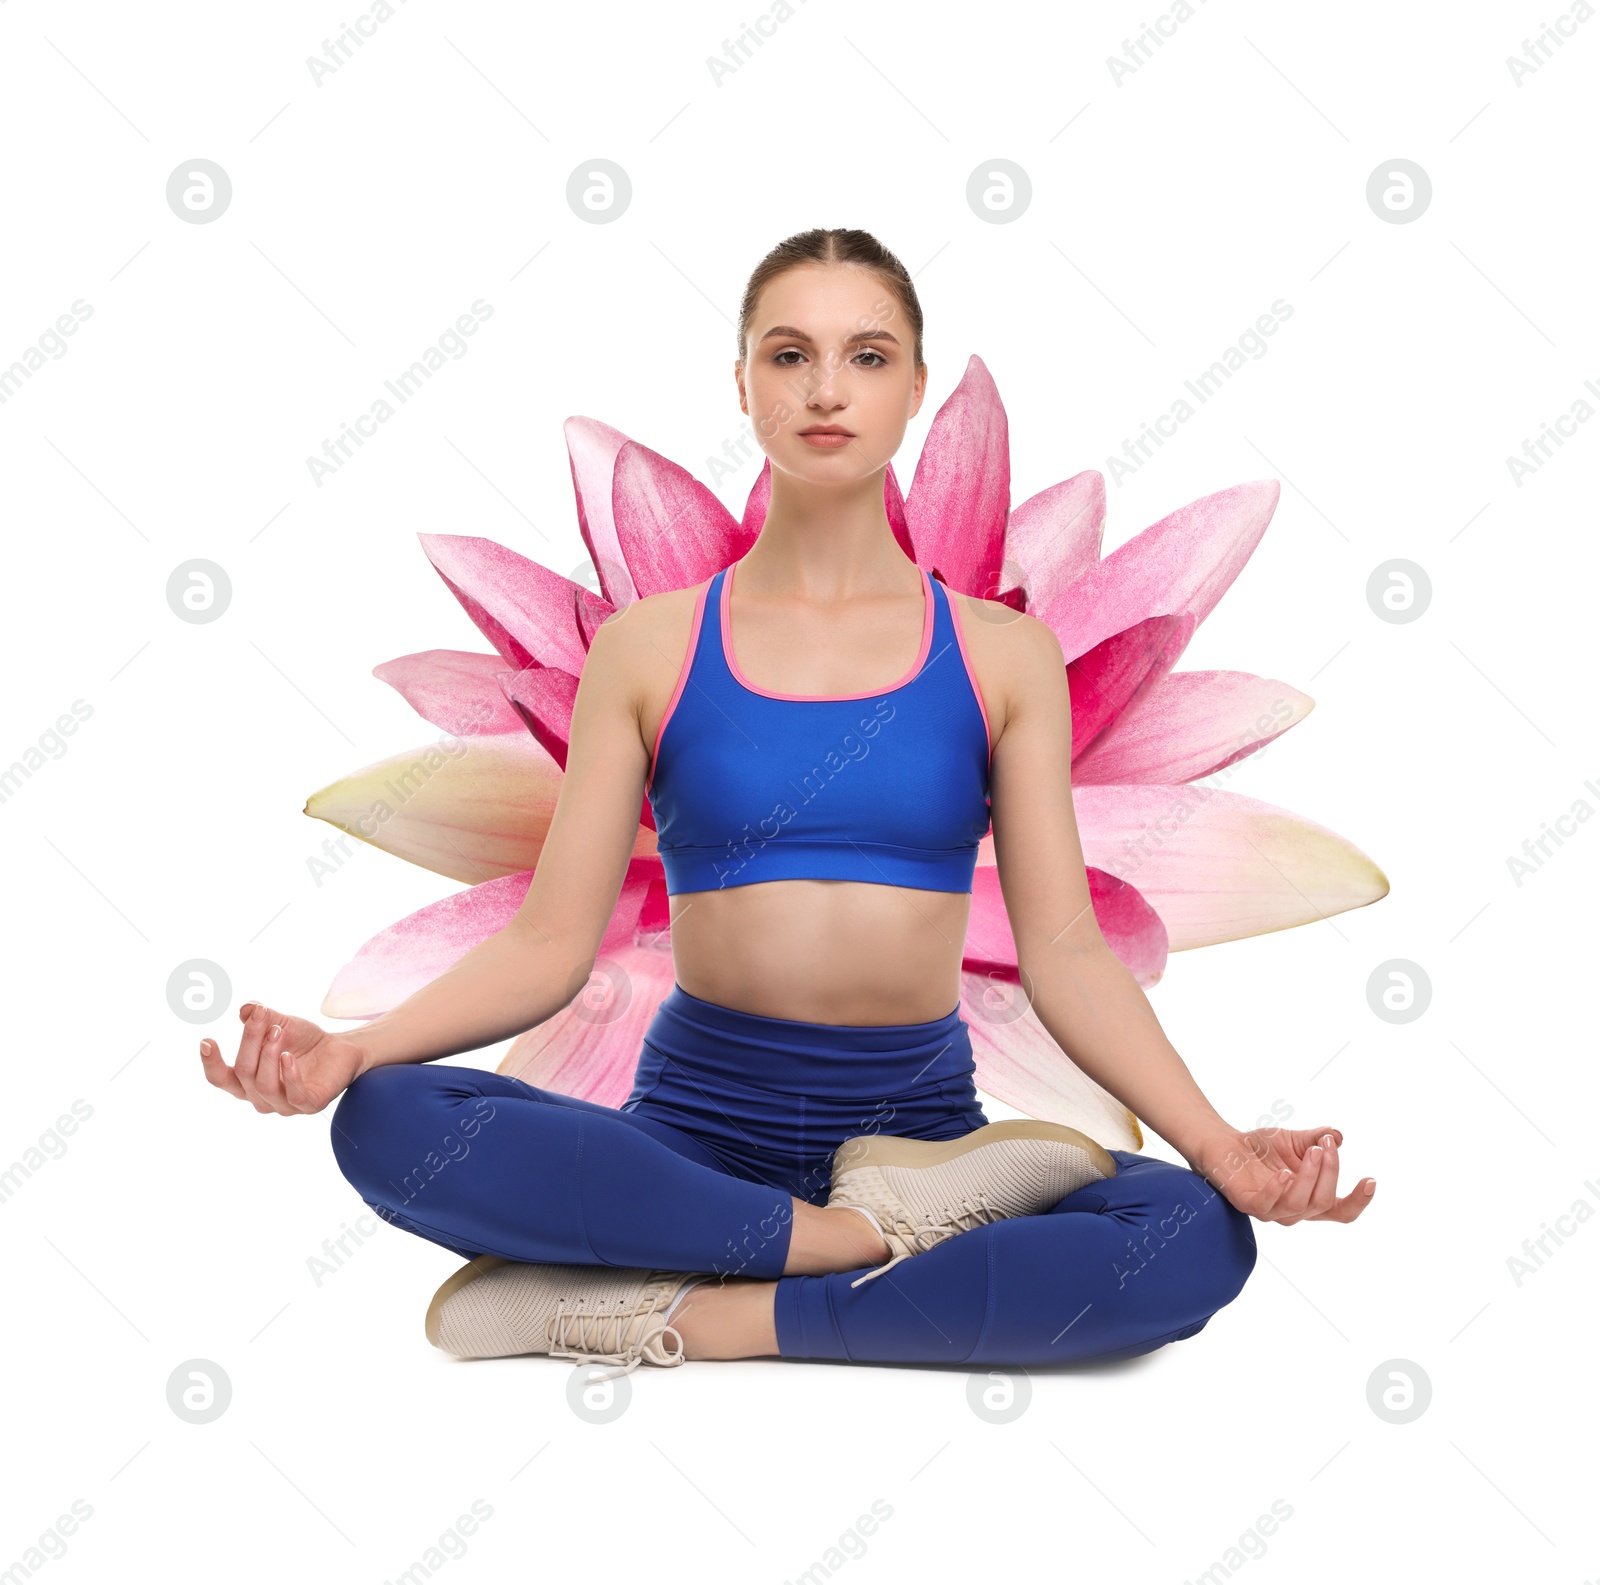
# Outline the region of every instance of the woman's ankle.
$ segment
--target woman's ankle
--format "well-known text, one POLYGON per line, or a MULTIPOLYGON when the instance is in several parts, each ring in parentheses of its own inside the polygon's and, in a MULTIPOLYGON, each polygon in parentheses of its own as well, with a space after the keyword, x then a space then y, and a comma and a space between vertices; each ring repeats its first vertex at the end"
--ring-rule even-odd
POLYGON ((872 1220, 857 1208, 844 1206, 817 1207, 797 1200, 791 1238, 783 1275, 825 1275, 877 1264, 890 1257, 890 1249, 872 1220))
POLYGON ((870 1231, 865 1249, 865 1259, 869 1262, 876 1262, 888 1258, 892 1252, 884 1235, 883 1226, 875 1214, 866 1207, 846 1205, 828 1209, 842 1211, 863 1221, 870 1231))
POLYGON ((698 1282, 676 1307, 669 1321, 682 1341, 686 1360, 734 1359, 778 1355, 774 1314, 775 1281, 732 1277, 698 1282))

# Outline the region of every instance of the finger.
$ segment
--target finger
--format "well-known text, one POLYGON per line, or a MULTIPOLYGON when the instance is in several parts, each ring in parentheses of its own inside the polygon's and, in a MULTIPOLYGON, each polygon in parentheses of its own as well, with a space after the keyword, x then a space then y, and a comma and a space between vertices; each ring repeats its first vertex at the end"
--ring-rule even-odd
POLYGON ((239 1049, 235 1062, 235 1069, 248 1094, 256 1096, 255 1078, 262 1043, 271 1021, 268 1017, 266 1008, 258 1003, 252 1003, 250 1012, 247 1016, 241 1008, 243 1023, 239 1049))
POLYGON ((241 1099, 248 1099, 246 1093, 235 1072, 223 1058, 219 1049, 210 1039, 203 1039, 200 1043, 200 1052, 205 1076, 210 1083, 241 1099))
POLYGON ((241 1043, 240 1054, 236 1064, 236 1071, 248 1097, 261 1113, 274 1113, 282 1110, 282 1104, 275 1096, 277 1085, 277 1052, 268 1050, 270 1031, 276 1026, 281 1030, 281 1016, 263 1004, 255 1003, 241 1043))
POLYGON ((1295 1130, 1285 1130, 1285 1135, 1295 1141, 1297 1154, 1301 1154, 1312 1145, 1320 1144, 1330 1135, 1335 1147, 1342 1145, 1342 1132, 1328 1125, 1318 1127, 1295 1130))
POLYGON ((1275 1211, 1276 1219, 1291 1224, 1304 1216, 1321 1168, 1324 1152, 1320 1146, 1312 1144, 1306 1151, 1285 1187, 1275 1211))
POLYGON ((281 1089, 286 1105, 291 1112, 298 1113, 304 1111, 304 1088, 293 1053, 284 1049, 280 1054, 278 1064, 281 1089))
POLYGON ((1353 1222, 1370 1204, 1375 1194, 1375 1179, 1363 1178, 1347 1196, 1339 1200, 1318 1219, 1344 1223, 1353 1222))
POLYGON ((319 1103, 314 1099, 299 1066, 297 1054, 290 1052, 284 1052, 281 1061, 284 1094, 290 1110, 299 1114, 312 1113, 320 1109, 319 1103))
POLYGON ((284 1041, 282 1023, 274 1021, 269 1026, 263 1039, 255 1079, 257 1092, 273 1111, 286 1115, 290 1110, 284 1095, 280 1060, 284 1041))
POLYGON ((1317 1147, 1321 1152, 1321 1164, 1308 1198, 1305 1215, 1308 1219, 1322 1216, 1336 1201, 1339 1164, 1337 1148, 1333 1145, 1331 1133, 1326 1133, 1319 1139, 1317 1147))

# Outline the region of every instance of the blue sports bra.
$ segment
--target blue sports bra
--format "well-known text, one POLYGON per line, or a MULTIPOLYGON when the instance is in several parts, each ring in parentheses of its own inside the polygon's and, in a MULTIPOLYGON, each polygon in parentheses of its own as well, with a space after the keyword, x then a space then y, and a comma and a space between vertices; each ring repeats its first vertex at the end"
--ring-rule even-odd
POLYGON ((979 842, 989 829, 990 727, 949 595, 923 568, 924 624, 919 653, 906 677, 882 690, 836 696, 775 693, 750 684, 738 667, 729 636, 730 575, 736 562, 712 577, 697 598, 688 649, 654 745, 647 788, 669 895, 795 878, 852 880, 948 892, 971 892, 979 842))

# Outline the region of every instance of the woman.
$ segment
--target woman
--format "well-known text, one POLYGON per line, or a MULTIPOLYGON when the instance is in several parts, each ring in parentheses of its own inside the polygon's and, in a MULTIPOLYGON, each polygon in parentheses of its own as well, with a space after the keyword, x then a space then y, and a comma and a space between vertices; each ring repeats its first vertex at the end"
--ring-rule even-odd
POLYGON ((1338 1198, 1338 1130, 1237 1130, 1212 1108, 1096 925, 1070 794, 1071 712, 1062 649, 1048 626, 1003 604, 951 592, 906 558, 885 515, 885 472, 925 394, 921 309, 904 267, 866 232, 816 229, 785 241, 755 271, 742 302, 735 383, 771 464, 771 499, 759 536, 744 556, 699 586, 639 599, 599 629, 581 673, 561 794, 525 900, 513 921, 386 1015, 347 1035, 247 1002, 236 1063, 202 1041, 206 1077, 265 1112, 315 1113, 341 1094, 332 1133, 339 1166, 378 1215, 469 1260, 436 1294, 425 1319, 429 1340, 462 1358, 536 1353, 618 1366, 751 1356, 1026 1365, 1137 1355, 1193 1333, 1240 1291, 1256 1260, 1251 1221, 1354 1220, 1372 1199, 1373 1179, 1338 1198), (589 980, 649 795, 669 892, 675 984, 650 1023, 631 1096, 614 1110, 473 1067, 424 1065, 517 1035, 557 1013, 589 980), (1185 1157, 1188 1167, 1099 1144, 1060 1124, 985 1120, 957 993, 977 846, 989 826, 1028 1003, 1059 1046, 1185 1157))

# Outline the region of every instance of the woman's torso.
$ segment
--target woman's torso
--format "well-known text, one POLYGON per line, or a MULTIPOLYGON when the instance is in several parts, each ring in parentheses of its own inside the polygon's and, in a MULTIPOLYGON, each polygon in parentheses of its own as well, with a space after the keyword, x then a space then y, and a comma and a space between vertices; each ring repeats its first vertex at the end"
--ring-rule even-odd
POLYGON ((732 590, 737 564, 703 584, 657 598, 655 656, 640 713, 641 734, 651 757, 649 788, 668 862, 675 978, 685 991, 706 1001, 770 1017, 839 1024, 921 1023, 946 1016, 957 1001, 976 842, 986 830, 991 718, 959 600, 923 575, 917 594, 861 603, 844 615, 771 608, 732 590))

